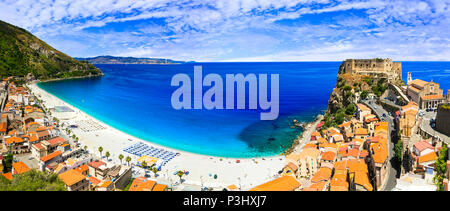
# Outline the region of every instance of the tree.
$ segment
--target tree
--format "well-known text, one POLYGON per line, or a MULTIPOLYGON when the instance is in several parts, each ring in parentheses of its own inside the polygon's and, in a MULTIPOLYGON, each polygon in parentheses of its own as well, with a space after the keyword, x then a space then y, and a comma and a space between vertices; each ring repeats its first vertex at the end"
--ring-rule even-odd
POLYGON ((180 179, 180 183, 182 183, 182 177, 185 173, 184 172, 180 170, 180 172, 179 170, 176 174, 180 179))
POLYGON ((118 157, 122 165, 122 160, 124 157, 121 153, 118 157))
POLYGON ((155 175, 156 178, 156 175, 158 171, 159 170, 155 167, 154 167, 151 169, 152 171, 155 175))
POLYGON ((362 99, 366 99, 368 96, 368 92, 366 91, 362 91, 360 95, 361 100, 362 99))
POLYGON ((144 169, 147 168, 147 164, 146 161, 143 161, 141 164, 141 165, 144 169))
POLYGON ((349 115, 353 115, 356 111, 356 107, 354 103, 349 104, 346 108, 345 113, 345 114, 349 115))
POLYGON ((100 152, 101 158, 102 156, 103 147, 99 147, 98 150, 100 152))
POLYGON ((60 180, 56 174, 50 174, 46 172, 42 172, 35 169, 31 169, 31 170, 23 174, 13 176, 13 180, 11 182, 3 177, 0 180, 0 191, 65 191, 65 184, 60 180))
POLYGON ((2 161, 3 167, 3 173, 7 173, 11 171, 12 167, 13 158, 13 154, 7 154, 2 161))
POLYGON ((126 158, 126 162, 127 162, 129 166, 132 159, 131 158, 131 157, 127 156, 126 158))
POLYGON ((395 145, 395 155, 398 161, 401 162, 402 158, 403 144, 402 140, 400 138, 395 145))
POLYGON ((86 145, 85 144, 84 149, 86 152, 88 147, 86 145))
POLYGON ((448 159, 448 148, 447 144, 444 143, 440 151, 439 152, 439 156, 437 160, 436 161, 436 174, 433 179, 433 181, 437 187, 437 191, 443 191, 443 180, 445 177, 447 172, 447 168, 446 163, 448 159))
POLYGON ((110 156, 110 154, 108 150, 105 154, 105 155, 107 159, 108 160, 110 156))

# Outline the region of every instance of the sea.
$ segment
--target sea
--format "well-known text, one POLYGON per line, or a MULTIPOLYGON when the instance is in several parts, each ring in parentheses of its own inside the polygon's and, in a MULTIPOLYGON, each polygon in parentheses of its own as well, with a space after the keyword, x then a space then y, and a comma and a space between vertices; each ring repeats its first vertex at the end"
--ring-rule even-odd
MULTIPOLYGON (((149 142, 184 151, 206 155, 233 158, 242 158, 263 157, 279 155, 291 146, 296 138, 302 133, 302 127, 293 127, 293 121, 310 122, 327 109, 328 99, 335 85, 338 69, 341 62, 253 62, 249 63, 194 63, 163 65, 137 65, 125 64, 95 65, 104 72, 105 76, 92 78, 76 79, 39 83, 39 87, 112 127, 149 142), (172 77, 180 73, 190 76, 192 87, 194 83, 194 66, 202 66, 203 77, 210 73, 217 74, 223 78, 224 91, 226 74, 255 74, 259 79, 259 74, 266 74, 270 80, 270 74, 279 74, 279 117, 274 120, 260 120, 261 109, 248 109, 248 88, 246 93, 247 109, 173 109, 171 102, 172 95, 180 86, 171 86, 172 77)), ((439 83, 445 94, 450 87, 450 62, 402 62, 403 72, 403 80, 406 81, 407 72, 411 72, 413 79, 420 79, 439 83)), ((210 87, 203 87, 203 92, 207 91, 210 87)))

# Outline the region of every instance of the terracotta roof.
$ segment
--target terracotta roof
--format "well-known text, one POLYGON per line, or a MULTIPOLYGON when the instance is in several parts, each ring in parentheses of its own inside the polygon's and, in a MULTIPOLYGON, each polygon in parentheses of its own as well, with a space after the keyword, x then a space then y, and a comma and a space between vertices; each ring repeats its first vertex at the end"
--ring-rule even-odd
POLYGON ((49 143, 51 144, 49 145, 55 146, 53 145, 58 145, 62 143, 66 142, 66 139, 63 138, 59 136, 48 140, 46 141, 49 143))
POLYGON ((0 125, 0 132, 6 132, 7 128, 7 123, 5 122, 1 122, 0 125))
POLYGON ((98 168, 103 165, 107 163, 104 162, 99 160, 95 161, 93 161, 87 164, 90 166, 97 169, 98 168))
POLYGON ((48 130, 43 130, 45 131, 41 131, 37 132, 37 136, 39 137, 43 137, 51 135, 50 134, 48 130))
POLYGON ((48 154, 48 155, 41 158, 41 161, 46 162, 60 155, 62 155, 62 152, 58 150, 59 151, 52 152, 54 153, 48 154))
POLYGON ((355 172, 355 183, 360 185, 364 187, 366 190, 371 191, 373 190, 373 188, 369 180, 367 173, 363 172, 355 172))
POLYGON ((328 152, 324 152, 321 159, 324 160, 330 161, 334 161, 336 155, 337 154, 331 151, 326 151, 328 152))
POLYGON ((348 159, 347 161, 348 171, 352 173, 353 172, 363 172, 367 173, 368 171, 367 165, 364 161, 363 159, 348 159))
POLYGON ((19 137, 14 136, 12 137, 11 137, 5 140, 6 145, 10 145, 10 144, 14 143, 18 144, 16 143, 22 143, 23 141, 23 139, 19 137))
POLYGON ((437 156, 435 152, 430 152, 432 153, 429 153, 425 155, 423 155, 418 158, 418 162, 421 163, 432 161, 436 160, 437 158, 437 156))
POLYGON ((293 176, 289 176, 287 175, 288 176, 283 176, 263 184, 257 186, 249 190, 252 191, 292 191, 300 187, 301 186, 300 182, 296 180, 293 176))
POLYGON ((423 88, 423 87, 429 82, 418 79, 416 79, 410 82, 411 86, 413 84, 423 88))
POLYGON ((321 134, 317 131, 313 131, 311 134, 311 136, 321 136, 321 134))
POLYGON ((347 167, 347 161, 345 160, 343 161, 338 161, 334 163, 334 169, 337 170, 345 170, 347 167))
POLYGON ((381 164, 385 163, 386 160, 388 156, 388 150, 386 144, 380 143, 374 143, 376 144, 371 144, 370 148, 371 148, 374 154, 372 156, 375 163, 381 163, 381 164))
POLYGON ((359 109, 364 111, 365 110, 371 111, 370 108, 369 108, 363 104, 358 103, 357 106, 359 109))
POLYGON ((368 133, 367 129, 363 128, 357 128, 354 133, 356 135, 368 135, 368 133))
POLYGON ((351 125, 352 122, 350 121, 348 121, 343 123, 337 126, 340 128, 343 127, 347 127, 351 125))
POLYGON ((30 169, 24 162, 20 161, 21 162, 17 162, 12 164, 12 168, 14 169, 14 174, 22 174, 27 172, 31 170, 30 169))
POLYGON ((157 184, 153 187, 153 191, 164 191, 167 187, 167 185, 161 184, 157 184))
POLYGON ((308 157, 317 158, 320 154, 320 150, 319 150, 316 148, 305 148, 299 153, 299 157, 298 158, 300 159, 308 157))
POLYGON ((44 148, 41 143, 37 143, 32 145, 33 146, 39 150, 39 151, 44 150, 44 148))
POLYGON ((350 156, 355 158, 359 158, 359 153, 360 153, 358 149, 354 148, 353 148, 349 150, 348 151, 347 157, 348 156, 350 156))
POLYGON ((73 169, 71 169, 63 173, 58 175, 58 176, 67 186, 71 186, 87 178, 79 172, 73 169))
POLYGON ((135 178, 137 179, 133 180, 131 187, 130 186, 129 191, 152 191, 154 187, 156 184, 156 182, 152 180, 148 180, 145 178, 135 178))
POLYGON ((81 173, 88 171, 89 169, 88 165, 85 164, 75 169, 76 170, 81 173))
POLYGON ((315 183, 324 181, 328 180, 331 176, 332 170, 328 168, 320 168, 313 177, 312 176, 311 182, 315 183))
POLYGON ((440 99, 444 99, 443 95, 437 94, 433 95, 431 95, 421 96, 421 99, 424 100, 433 100, 440 99))
POLYGON ((421 152, 426 149, 428 149, 426 148, 433 149, 434 151, 434 147, 431 144, 427 142, 422 140, 423 141, 420 141, 414 144, 414 147, 418 149, 419 151, 420 152, 421 152))
POLYGON ((6 179, 11 180, 13 179, 12 174, 11 172, 7 172, 9 173, 4 173, 2 174, 6 179))
POLYGON ((88 177, 89 182, 94 186, 98 185, 101 181, 101 180, 97 178, 90 176, 92 177, 88 177))

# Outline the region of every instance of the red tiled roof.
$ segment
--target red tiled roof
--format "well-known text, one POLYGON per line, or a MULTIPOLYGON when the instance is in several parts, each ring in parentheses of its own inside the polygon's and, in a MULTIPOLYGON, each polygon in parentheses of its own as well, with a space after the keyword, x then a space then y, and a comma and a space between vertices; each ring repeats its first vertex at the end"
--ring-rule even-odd
POLYGON ((93 161, 88 164, 90 166, 94 168, 98 168, 103 165, 107 163, 104 162, 99 160, 95 161, 93 161))
POLYGON ((41 158, 42 161, 45 162, 46 162, 62 154, 62 152, 58 150, 59 151, 52 152, 54 153, 48 154, 48 155, 41 158))
POLYGON ((420 141, 414 144, 415 149, 416 148, 421 152, 426 149, 428 148, 430 149, 434 149, 434 147, 429 143, 425 141, 420 141))

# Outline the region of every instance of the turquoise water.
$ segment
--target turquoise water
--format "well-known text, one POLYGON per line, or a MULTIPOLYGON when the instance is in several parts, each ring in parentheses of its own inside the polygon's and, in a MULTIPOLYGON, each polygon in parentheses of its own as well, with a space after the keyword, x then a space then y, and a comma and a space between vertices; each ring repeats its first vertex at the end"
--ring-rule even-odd
MULTIPOLYGON (((104 77, 58 81, 37 84, 38 86, 96 118, 122 131, 145 140, 176 149, 202 154, 225 157, 242 158, 266 156, 271 156, 279 154, 292 144, 294 138, 303 132, 298 128, 291 128, 293 119, 305 122, 313 120, 316 116, 327 108, 328 98, 335 84, 337 72, 340 62, 294 62, 292 63, 204 63, 173 65, 96 65, 105 73, 104 77), (278 119, 271 121, 259 121, 260 110, 176 110, 172 108, 170 99, 172 94, 178 87, 169 86, 173 75, 180 73, 188 74, 193 78, 193 65, 203 65, 203 75, 210 73, 220 74, 224 79, 227 73, 279 74, 280 82, 280 115, 278 119)), ((425 80, 433 80, 439 83, 444 90, 450 88, 450 62, 403 62, 404 79, 406 82, 406 72, 413 71, 413 78, 421 78, 425 80)))

